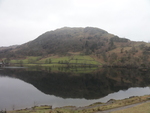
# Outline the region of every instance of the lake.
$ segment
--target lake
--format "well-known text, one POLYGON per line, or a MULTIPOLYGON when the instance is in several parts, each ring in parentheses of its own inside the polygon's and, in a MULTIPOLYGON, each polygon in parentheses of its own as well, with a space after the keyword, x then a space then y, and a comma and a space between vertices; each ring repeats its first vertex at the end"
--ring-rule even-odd
POLYGON ((44 68, 46 69, 34 68, 1 68, 0 71, 0 109, 5 109, 9 110, 26 108, 41 105, 52 105, 53 107, 72 106, 86 106, 96 102, 106 102, 111 99, 122 99, 127 98, 133 96, 140 96, 150 94, 150 87, 149 89, 150 82, 150 74, 147 72, 142 72, 134 69, 123 69, 103 68, 95 70, 89 68, 83 69, 79 68, 73 69, 64 69, 62 68, 56 71, 52 71, 51 68, 44 68))

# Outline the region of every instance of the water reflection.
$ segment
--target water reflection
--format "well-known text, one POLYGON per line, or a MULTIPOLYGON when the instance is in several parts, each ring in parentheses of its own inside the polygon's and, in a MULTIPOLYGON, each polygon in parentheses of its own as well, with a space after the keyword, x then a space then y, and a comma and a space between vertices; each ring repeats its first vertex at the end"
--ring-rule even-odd
MULTIPOLYGON (((116 99, 120 99, 125 98, 130 96, 139 95, 149 94, 150 92, 149 88, 150 78, 149 73, 144 73, 137 70, 115 69, 103 69, 98 70, 88 73, 75 73, 67 71, 68 72, 54 72, 47 70, 37 69, 33 69, 6 69, 0 70, 0 76, 1 74, 0 83, 0 91, 1 89, 0 96, 0 109, 8 108, 7 104, 11 110, 15 104, 16 108, 21 108, 34 106, 34 104, 44 104, 53 105, 53 107, 63 106, 70 105, 82 106, 91 104, 98 101, 102 101, 105 102, 112 98, 116 99), (144 88, 136 88, 138 87, 146 87, 144 88), (122 91, 126 89, 128 91, 122 91)), ((67 69, 62 69, 65 70, 67 69)))

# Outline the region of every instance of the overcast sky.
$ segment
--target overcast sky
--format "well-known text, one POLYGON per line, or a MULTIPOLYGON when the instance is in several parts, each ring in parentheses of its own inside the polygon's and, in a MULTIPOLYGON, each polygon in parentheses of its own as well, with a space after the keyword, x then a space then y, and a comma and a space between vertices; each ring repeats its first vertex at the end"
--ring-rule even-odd
POLYGON ((136 41, 146 41, 146 42, 150 41, 150 0, 0 0, 0 46, 8 46, 18 44, 22 44, 29 41, 33 40, 43 33, 47 31, 54 30, 58 28, 65 27, 86 27, 88 26, 93 27, 97 27, 105 30, 120 37, 124 37, 136 41))

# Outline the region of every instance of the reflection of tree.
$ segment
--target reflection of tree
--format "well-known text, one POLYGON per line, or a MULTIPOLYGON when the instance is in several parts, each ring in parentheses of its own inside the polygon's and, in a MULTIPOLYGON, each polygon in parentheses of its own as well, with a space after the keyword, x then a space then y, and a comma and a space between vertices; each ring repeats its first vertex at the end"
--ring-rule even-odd
POLYGON ((149 85, 150 81, 149 73, 144 73, 137 70, 115 69, 111 68, 98 70, 96 72, 83 74, 75 74, 63 72, 62 73, 58 72, 51 72, 51 68, 46 68, 44 69, 48 71, 41 71, 21 70, 13 69, 1 70, 0 73, 1 74, 9 76, 15 75, 16 77, 29 83, 30 83, 43 92, 47 94, 49 94, 65 98, 80 98, 93 99, 100 98, 109 94, 110 93, 118 91, 127 89, 131 87, 138 87, 142 86, 143 87, 149 85))

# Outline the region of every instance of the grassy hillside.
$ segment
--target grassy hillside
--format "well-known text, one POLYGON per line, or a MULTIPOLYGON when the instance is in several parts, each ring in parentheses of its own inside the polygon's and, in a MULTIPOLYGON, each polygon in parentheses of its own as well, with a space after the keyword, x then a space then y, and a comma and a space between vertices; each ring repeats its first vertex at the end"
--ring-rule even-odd
POLYGON ((10 60, 10 63, 13 64, 21 66, 44 66, 59 67, 94 67, 92 66, 97 67, 102 65, 102 64, 91 56, 85 55, 77 55, 65 56, 61 57, 56 55, 56 56, 41 57, 39 56, 28 56, 25 58, 20 59, 16 59, 10 60))
POLYGON ((0 49, 0 59, 7 59, 11 60, 11 63, 19 63, 17 62, 24 63, 40 63, 51 64, 56 63, 63 64, 64 62, 70 64, 93 64, 97 65, 102 64, 106 66, 121 67, 150 67, 150 62, 149 64, 150 59, 149 54, 150 56, 150 45, 149 43, 141 42, 135 42, 125 38, 121 38, 112 34, 109 34, 108 32, 98 28, 87 27, 85 28, 74 28, 64 27, 64 28, 53 30, 55 31, 49 31, 41 35, 37 38, 34 40, 19 46, 17 46, 14 48, 10 48, 0 49))
POLYGON ((114 37, 114 35, 110 34, 107 32, 103 30, 96 28, 89 27, 85 28, 69 28, 65 27, 65 28, 58 29, 54 31, 50 31, 43 34, 34 40, 17 47, 16 49, 6 51, 0 51, 0 57, 6 57, 4 56, 10 57, 14 57, 33 56, 43 56, 50 54, 69 55, 69 52, 80 52, 84 54, 89 54, 93 53, 96 49, 98 50, 99 48, 99 51, 102 46, 108 45, 109 39, 112 37, 114 37), (9 51, 9 53, 7 52, 9 51))

